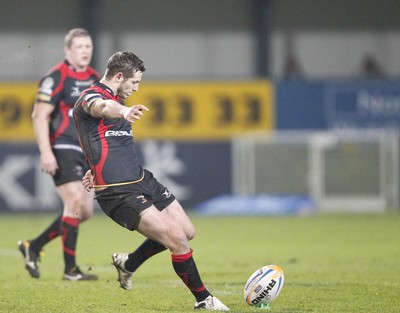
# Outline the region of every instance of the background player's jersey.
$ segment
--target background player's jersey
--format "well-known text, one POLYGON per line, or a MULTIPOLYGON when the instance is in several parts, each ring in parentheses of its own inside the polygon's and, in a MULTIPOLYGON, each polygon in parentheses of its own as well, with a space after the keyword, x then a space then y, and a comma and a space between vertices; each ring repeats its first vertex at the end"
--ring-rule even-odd
POLYGON ((77 72, 66 60, 50 69, 47 75, 43 77, 39 84, 39 89, 37 95, 37 101, 45 102, 54 106, 54 110, 51 115, 50 122, 50 141, 53 148, 64 148, 79 147, 79 143, 74 125, 72 113, 73 107, 81 92, 93 84, 93 82, 99 80, 99 75, 93 68, 89 67, 83 72, 77 72))
POLYGON ((135 181, 141 178, 143 174, 143 170, 137 159, 132 133, 132 128, 131 123, 122 118, 112 119, 94 118, 88 112, 88 106, 96 99, 111 99, 117 101, 123 105, 123 101, 117 96, 114 95, 112 90, 103 84, 96 82, 94 85, 84 91, 81 95, 74 107, 74 116, 76 128, 78 130, 81 146, 94 176, 94 184, 98 186, 122 183, 135 181))

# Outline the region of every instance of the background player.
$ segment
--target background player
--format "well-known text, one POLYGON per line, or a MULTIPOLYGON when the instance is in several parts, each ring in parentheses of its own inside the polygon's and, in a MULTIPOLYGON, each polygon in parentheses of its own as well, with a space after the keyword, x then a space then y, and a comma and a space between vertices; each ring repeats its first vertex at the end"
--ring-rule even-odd
POLYGON ((93 172, 97 200, 104 212, 118 224, 132 231, 136 230, 148 239, 132 253, 114 253, 112 259, 118 273, 118 279, 122 288, 131 290, 131 278, 133 273, 146 259, 168 248, 171 252, 172 264, 175 271, 196 298, 195 309, 226 311, 230 310, 208 291, 201 280, 188 240, 194 237, 194 227, 180 204, 165 186, 157 181, 150 171, 143 169, 137 159, 134 142, 132 138, 132 123, 141 118, 143 112, 148 110, 144 105, 136 105, 130 108, 124 106, 123 100, 129 97, 132 93, 137 91, 145 68, 142 61, 131 52, 116 52, 108 61, 106 72, 100 81, 82 93, 74 108, 74 118, 83 150, 91 168, 82 181, 89 190, 91 186, 91 172, 93 172))
POLYGON ((40 153, 41 167, 42 171, 52 176, 58 193, 63 201, 63 213, 54 220, 45 231, 33 240, 22 240, 18 242, 19 249, 24 256, 25 267, 33 278, 39 278, 40 274, 37 262, 40 251, 45 244, 62 234, 62 243, 65 266, 63 280, 96 280, 98 276, 83 273, 76 264, 75 255, 79 224, 92 216, 93 212, 93 193, 87 193, 82 186, 81 179, 88 167, 79 144, 72 116, 72 109, 81 92, 99 78, 98 73, 90 66, 93 50, 92 38, 86 29, 76 28, 69 31, 65 37, 64 49, 65 55, 64 61, 50 69, 48 73, 40 82, 32 116, 35 136, 40 153))

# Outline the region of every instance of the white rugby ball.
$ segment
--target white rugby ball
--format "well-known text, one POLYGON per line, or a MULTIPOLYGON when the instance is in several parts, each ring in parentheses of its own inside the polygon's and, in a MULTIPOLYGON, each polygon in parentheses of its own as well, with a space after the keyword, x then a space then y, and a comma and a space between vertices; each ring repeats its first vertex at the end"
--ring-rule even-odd
POLYGON ((248 280, 244 288, 244 299, 249 305, 256 306, 263 304, 267 304, 273 301, 277 297, 281 290, 283 286, 284 282, 284 277, 283 270, 279 266, 275 265, 268 265, 264 266, 253 273, 248 280))

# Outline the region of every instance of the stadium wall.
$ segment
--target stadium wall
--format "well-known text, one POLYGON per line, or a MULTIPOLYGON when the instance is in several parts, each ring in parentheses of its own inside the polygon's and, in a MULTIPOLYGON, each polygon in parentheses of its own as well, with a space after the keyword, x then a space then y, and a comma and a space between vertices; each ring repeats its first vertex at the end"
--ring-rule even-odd
POLYGON ((312 79, 361 77, 363 73, 363 61, 366 56, 372 56, 386 77, 400 77, 400 63, 397 58, 400 53, 400 21, 398 17, 400 2, 396 0, 375 1, 317 0, 287 1, 264 0, 271 3, 268 21, 268 33, 261 39, 257 34, 256 12, 259 1, 253 0, 166 0, 97 1, 80 0, 58 1, 56 6, 49 0, 24 1, 1 0, 2 17, 0 21, 0 81, 19 80, 35 80, 45 74, 49 66, 63 60, 63 38, 68 29, 75 27, 87 27, 91 29, 95 40, 94 65, 101 72, 109 56, 117 50, 132 50, 144 59, 147 69, 146 79, 202 79, 253 78, 259 74, 258 43, 265 41, 264 49, 268 51, 268 62, 270 69, 269 76, 275 79, 285 78, 285 67, 288 56, 293 56, 298 63, 303 78, 312 79))

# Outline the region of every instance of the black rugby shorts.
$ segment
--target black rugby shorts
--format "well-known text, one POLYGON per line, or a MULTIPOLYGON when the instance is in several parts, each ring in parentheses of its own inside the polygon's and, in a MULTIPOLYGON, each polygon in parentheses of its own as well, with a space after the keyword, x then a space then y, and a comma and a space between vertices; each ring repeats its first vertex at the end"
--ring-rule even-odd
POLYGON ((138 228, 140 220, 139 214, 146 209, 153 205, 160 211, 164 209, 175 200, 175 196, 169 192, 167 188, 157 181, 157 180, 150 171, 144 169, 144 177, 142 181, 135 183, 125 185, 108 187, 101 191, 96 191, 96 198, 102 210, 114 221, 120 225, 132 231, 138 228))
POLYGON ((80 181, 86 172, 89 168, 87 163, 82 152, 76 150, 70 149, 53 149, 53 152, 57 160, 59 168, 53 177, 54 182, 56 186, 59 186, 72 181, 80 181))

